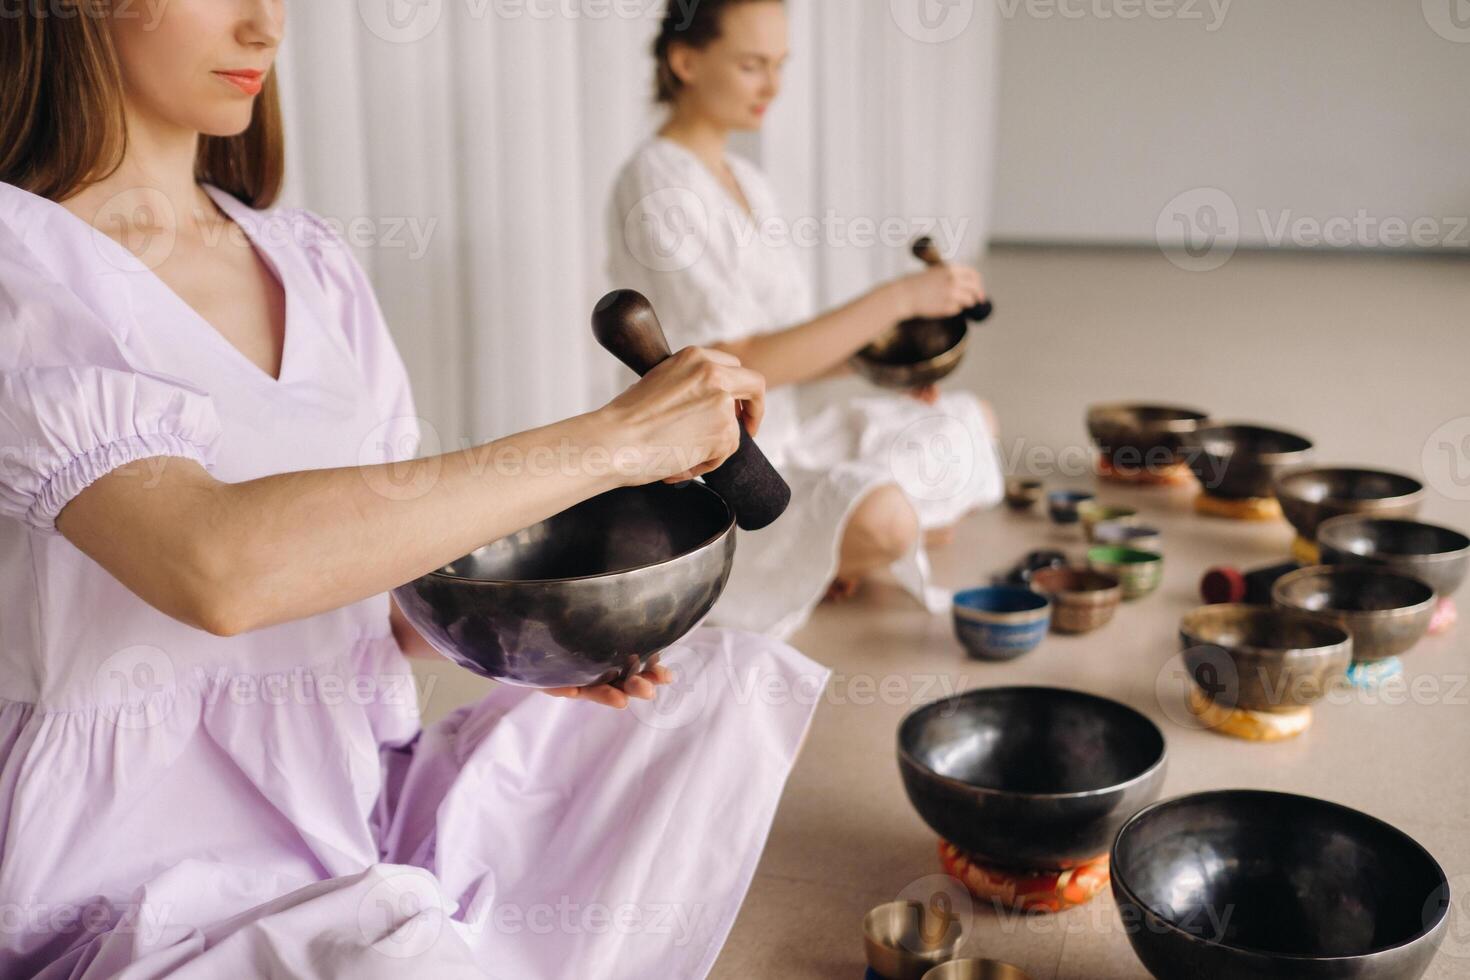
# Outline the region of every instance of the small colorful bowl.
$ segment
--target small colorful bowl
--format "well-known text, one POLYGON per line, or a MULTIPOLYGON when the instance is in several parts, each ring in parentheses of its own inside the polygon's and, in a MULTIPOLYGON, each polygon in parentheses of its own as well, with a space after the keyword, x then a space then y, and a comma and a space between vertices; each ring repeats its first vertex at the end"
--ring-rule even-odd
POLYGON ((1041 480, 1012 478, 1006 481, 1005 496, 1005 502, 1012 510, 1021 511, 1029 510, 1042 499, 1044 491, 1044 484, 1041 480))
POLYGON ((1099 545, 1121 546, 1137 550, 1162 553, 1162 533, 1156 527, 1128 522, 1103 521, 1092 527, 1092 542, 1099 545))
POLYGON ((1052 627, 1058 633, 1080 634, 1089 632, 1107 624, 1113 617, 1122 599, 1122 589, 1119 579, 1111 574, 1086 568, 1066 567, 1041 569, 1032 574, 1030 584, 1032 589, 1051 598, 1054 604, 1052 627))
POLYGON ((1079 508, 1083 503, 1095 500, 1095 494, 1083 491, 1054 491, 1047 495, 1050 518, 1059 525, 1069 525, 1078 523, 1080 519, 1079 508))
POLYGON ((974 659, 993 661, 1012 660, 1034 650, 1043 640, 1049 628, 1052 615, 1052 602, 1048 597, 1028 588, 1009 586, 992 586, 960 592, 954 596, 953 620, 956 637, 974 659))
POLYGON ((1092 569, 1117 577, 1122 587, 1124 601, 1130 601, 1143 597, 1154 591, 1161 584, 1164 561, 1160 553, 1120 546, 1096 546, 1087 551, 1088 564, 1092 569))
POLYGON ((1137 523, 1140 519, 1138 510, 1126 507, 1104 505, 1094 500, 1080 503, 1077 509, 1086 539, 1090 542, 1094 542, 1095 527, 1104 522, 1123 524, 1137 523))

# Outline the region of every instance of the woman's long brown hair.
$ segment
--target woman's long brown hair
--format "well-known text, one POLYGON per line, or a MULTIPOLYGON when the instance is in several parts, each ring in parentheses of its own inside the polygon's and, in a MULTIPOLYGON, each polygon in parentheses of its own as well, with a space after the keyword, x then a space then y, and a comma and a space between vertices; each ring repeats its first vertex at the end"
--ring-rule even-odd
MULTIPOLYGON (((93 0, 21 0, 0 15, 0 180, 54 201, 62 201, 114 172, 123 160, 127 145, 121 73, 106 21, 109 5, 93 0), (63 4, 71 9, 64 16, 56 9, 63 4)), ((257 98, 251 123, 243 133, 230 137, 202 136, 195 167, 198 180, 215 185, 256 209, 270 206, 278 197, 284 177, 284 136, 274 70, 257 98)))

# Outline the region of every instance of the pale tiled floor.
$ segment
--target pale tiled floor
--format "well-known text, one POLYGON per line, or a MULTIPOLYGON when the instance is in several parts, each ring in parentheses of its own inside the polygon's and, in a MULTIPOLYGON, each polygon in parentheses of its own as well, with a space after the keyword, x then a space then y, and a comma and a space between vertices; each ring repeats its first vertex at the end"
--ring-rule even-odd
MULTIPOLYGON (((1104 490, 1103 499, 1138 506, 1165 531, 1168 568, 1161 592, 1125 608, 1107 629, 1083 638, 1050 637, 1038 651, 1008 665, 966 661, 942 617, 931 617, 891 588, 875 587, 847 606, 823 608, 792 642, 836 673, 788 788, 755 882, 716 970, 719 979, 862 977, 861 919, 865 911, 937 869, 934 838, 906 803, 894 759, 894 732, 907 709, 941 690, 1014 683, 1069 685, 1119 699, 1151 716, 1166 731, 1171 759, 1165 795, 1222 787, 1263 787, 1312 794, 1366 810, 1410 832, 1436 855, 1465 897, 1470 891, 1470 625, 1424 644, 1407 659, 1407 677, 1429 691, 1421 703, 1335 703, 1318 708, 1312 729, 1290 743, 1255 746, 1180 724, 1180 685, 1171 666, 1178 617, 1194 605, 1199 572, 1211 563, 1266 564, 1283 556, 1291 537, 1286 525, 1245 525, 1199 519, 1179 492, 1104 490), (889 677, 908 695, 874 699, 867 684, 889 677)), ((1426 455, 1434 484, 1426 517, 1470 529, 1469 493, 1470 453, 1457 460, 1431 433, 1470 411, 1470 263, 1446 259, 1238 255, 1222 270, 1198 276, 1176 270, 1155 252, 1011 250, 992 253, 986 272, 1000 309, 954 382, 984 393, 1000 412, 1006 450, 1081 448, 1085 403, 1111 398, 1178 399, 1226 416, 1280 423, 1316 438, 1324 461, 1369 463, 1423 473, 1426 455)), ((980 913, 965 952, 1011 960, 1040 980, 1117 980, 1146 977, 1129 947, 1108 896, 1057 917, 1021 921, 980 913)), ((953 545, 935 558, 937 575, 949 587, 976 584, 1029 549, 1050 545, 1077 550, 1080 539, 1051 529, 1042 516, 993 511, 966 519, 953 545)), ((432 667, 431 716, 480 692, 479 682, 446 665, 432 667)), ((1470 918, 1461 917, 1429 978, 1470 977, 1470 918)))

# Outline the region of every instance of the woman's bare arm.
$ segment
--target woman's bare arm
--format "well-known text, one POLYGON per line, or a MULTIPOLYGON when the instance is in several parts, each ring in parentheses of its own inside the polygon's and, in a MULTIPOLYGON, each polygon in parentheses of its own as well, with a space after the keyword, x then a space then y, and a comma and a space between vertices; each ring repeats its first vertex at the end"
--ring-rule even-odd
POLYGON ((917 316, 944 317, 955 315, 984 298, 984 289, 977 271, 961 266, 940 266, 894 280, 833 311, 796 326, 718 346, 764 376, 771 388, 834 376, 855 353, 902 320, 917 316))
POLYGON ((747 403, 749 420, 758 422, 763 403, 764 381, 724 353, 682 351, 603 410, 485 445, 408 463, 287 473, 236 484, 221 483, 192 461, 174 458, 145 460, 114 470, 87 488, 62 510, 57 529, 150 605, 188 624, 224 637, 316 614, 394 588, 479 547, 616 486, 697 475, 723 462, 738 446, 737 400, 747 403))

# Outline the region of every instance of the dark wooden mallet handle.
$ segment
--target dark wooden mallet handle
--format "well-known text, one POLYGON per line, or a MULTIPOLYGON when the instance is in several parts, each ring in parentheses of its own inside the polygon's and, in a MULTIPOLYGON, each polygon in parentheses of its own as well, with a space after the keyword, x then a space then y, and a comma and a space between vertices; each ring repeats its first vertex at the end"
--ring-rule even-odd
MULTIPOLYGON (((933 267, 938 267, 946 264, 934 243, 932 239, 926 236, 915 241, 912 248, 913 254, 927 265, 933 267)), ((993 303, 987 298, 964 312, 965 318, 975 323, 984 322, 994 311, 993 303)))
MULTIPOLYGON (((739 448, 721 467, 704 475, 703 480, 727 501, 735 512, 738 526, 746 530, 758 530, 771 524, 787 509, 791 495, 790 488, 750 437, 742 423, 739 448)), ((600 344, 627 366, 642 377, 672 354, 651 302, 634 290, 620 290, 608 294, 597 304, 592 317, 592 331, 600 344)))

